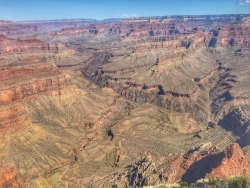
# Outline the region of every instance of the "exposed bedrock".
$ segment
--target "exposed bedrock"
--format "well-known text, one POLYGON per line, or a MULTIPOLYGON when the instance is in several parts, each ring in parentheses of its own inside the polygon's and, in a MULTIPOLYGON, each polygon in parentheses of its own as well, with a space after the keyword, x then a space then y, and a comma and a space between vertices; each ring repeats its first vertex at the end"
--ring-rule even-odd
POLYGON ((227 100, 228 101, 232 100, 233 98, 230 93, 230 89, 232 88, 231 84, 232 82, 236 82, 237 78, 237 76, 230 74, 231 69, 230 68, 226 68, 221 65, 221 63, 219 63, 217 67, 219 75, 218 80, 214 87, 211 89, 209 93, 211 101, 212 101, 211 107, 211 111, 214 116, 216 116, 221 109, 227 100))
POLYGON ((60 70, 51 63, 45 63, 41 64, 31 64, 6 67, 0 67, 0 107, 1 111, 0 118, 0 131, 3 132, 9 129, 13 130, 17 130, 27 126, 31 124, 30 118, 29 118, 24 106, 21 102, 29 100, 33 97, 38 94, 53 95, 62 95, 65 91, 66 87, 70 84, 70 78, 66 75, 59 71, 60 70))
POLYGON ((5 34, 0 39, 0 187, 140 187, 186 181, 190 183, 208 177, 225 178, 242 175, 249 176, 250 113, 249 78, 249 53, 244 53, 249 46, 249 15, 227 15, 225 16, 176 16, 124 19, 116 19, 100 21, 88 20, 64 20, 21 22, 0 21, 0 33, 5 34), (63 50, 57 48, 64 45, 63 50))
POLYGON ((250 107, 248 101, 248 97, 243 97, 233 96, 231 93, 234 84, 237 83, 237 76, 232 74, 233 70, 232 68, 228 68, 224 67, 220 62, 217 67, 219 75, 217 82, 214 86, 209 93, 210 99, 212 102, 210 106, 210 110, 214 117, 218 119, 218 125, 222 126, 226 130, 231 132, 238 137, 238 142, 242 147, 250 144, 250 136, 249 138, 250 132, 249 128, 250 123, 249 118, 249 111, 250 107), (231 104, 235 102, 235 106, 231 104))
POLYGON ((20 129, 24 128, 31 124, 31 123, 25 109, 23 105, 19 104, 10 104, 12 105, 2 106, 0 108, 1 112, 0 117, 0 133, 1 133, 9 129, 16 130, 16 131, 20 129))
POLYGON ((57 46, 52 44, 47 44, 37 39, 32 38, 30 39, 11 39, 0 35, 0 54, 9 54, 27 52, 57 52, 58 50, 57 46))
POLYGON ((246 176, 250 176, 250 165, 249 167, 250 158, 246 155, 244 154, 242 150, 238 144, 232 144, 224 150, 223 154, 223 158, 220 162, 218 166, 216 167, 210 172, 212 176, 216 178, 225 179, 228 177, 245 175, 246 176))
POLYGON ((3 187, 7 187, 20 188, 24 188, 25 186, 25 181, 20 175, 17 170, 13 167, 11 167, 5 168, 1 166, 0 169, 0 186, 3 187))
POLYGON ((88 80, 92 80, 98 73, 98 69, 103 65, 109 62, 108 61, 108 60, 111 55, 111 54, 104 52, 102 53, 96 53, 94 57, 94 60, 88 63, 81 72, 82 72, 82 73, 88 80))
MULTIPOLYGON (((110 81, 110 77, 101 74, 97 74, 97 75, 91 80, 101 87, 108 87, 113 89, 113 90, 129 100, 139 103, 139 104, 150 103, 155 105, 161 107, 178 112, 188 112, 194 115, 199 113, 203 113, 199 106, 193 101, 190 94, 186 94, 169 91, 164 91, 161 85, 145 85, 133 83, 129 82, 130 81, 116 82, 110 81)), ((206 119, 206 116, 199 114, 200 120, 206 119)))
POLYGON ((69 19, 67 20, 61 20, 45 21, 47 20, 35 22, 37 21, 25 21, 19 22, 7 21, 1 20, 0 23, 1 26, 0 31, 0 35, 11 36, 27 36, 32 35, 35 33, 43 33, 49 34, 46 32, 50 32, 60 30, 64 28, 72 28, 72 24, 75 24, 73 25, 79 27, 82 25, 88 25, 92 24, 96 22, 96 20, 86 19, 69 19))
POLYGON ((250 111, 249 110, 249 105, 244 107, 243 107, 237 107, 230 109, 230 111, 217 123, 225 129, 232 132, 234 135, 238 137, 238 141, 237 142, 243 147, 250 144, 250 122, 247 115, 244 112, 246 110, 250 111), (245 110, 243 111, 242 112, 242 108, 245 110))
POLYGON ((201 96, 203 92, 204 88, 203 84, 208 85, 212 85, 208 82, 214 82, 213 75, 206 78, 208 83, 203 83, 205 80, 201 81, 193 91, 189 93, 182 93, 175 91, 164 89, 162 85, 158 84, 154 85, 141 84, 134 82, 130 81, 131 78, 127 78, 123 77, 119 78, 118 74, 132 71, 136 72, 138 68, 149 67, 150 64, 143 65, 130 67, 113 71, 103 70, 100 66, 108 62, 99 63, 96 61, 91 63, 82 70, 83 75, 90 80, 95 83, 102 88, 108 87, 113 89, 117 93, 129 100, 139 103, 139 104, 150 103, 160 107, 163 107, 169 110, 172 110, 176 112, 185 112, 189 113, 194 116, 198 120, 204 122, 208 121, 208 115, 204 108, 197 103, 197 100, 203 100, 201 96))
POLYGON ((65 75, 59 72, 59 71, 53 64, 47 63, 49 64, 39 64, 22 66, 10 67, 6 67, 0 68, 1 75, 0 78, 1 82, 0 86, 1 90, 0 95, 0 103, 3 104, 21 100, 28 96, 31 96, 39 93, 48 91, 52 91, 56 94, 60 94, 60 90, 66 86, 70 82, 69 78, 65 75))
POLYGON ((242 149, 240 148, 238 144, 232 144, 226 148, 223 152, 219 152, 215 147, 207 146, 199 148, 198 151, 194 152, 187 153, 181 156, 176 156, 162 157, 160 160, 153 157, 149 157, 143 158, 127 166, 127 171, 125 171, 120 174, 114 174, 114 177, 121 179, 120 183, 115 184, 118 186, 124 186, 126 181, 126 184, 132 187, 138 186, 149 185, 155 185, 171 183, 183 181, 190 183, 196 182, 196 181, 205 177, 212 176, 216 178, 226 179, 228 177, 233 176, 237 176, 242 175, 249 176, 249 160, 247 155, 243 153, 242 149))

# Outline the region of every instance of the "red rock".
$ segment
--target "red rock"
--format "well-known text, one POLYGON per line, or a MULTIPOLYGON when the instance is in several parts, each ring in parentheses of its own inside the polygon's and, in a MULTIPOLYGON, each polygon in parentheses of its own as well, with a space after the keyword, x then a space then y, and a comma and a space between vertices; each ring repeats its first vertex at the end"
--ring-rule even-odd
POLYGON ((248 164, 248 159, 247 157, 243 152, 239 145, 235 143, 226 148, 224 152, 224 157, 218 167, 214 168, 211 173, 214 177, 218 178, 223 179, 233 176, 250 175, 250 170, 248 164))
POLYGON ((0 117, 0 132, 6 131, 6 130, 10 128, 13 130, 18 130, 27 126, 30 125, 30 121, 26 112, 23 105, 19 104, 12 104, 14 105, 9 105, 0 107, 0 112, 1 110, 0 117))
POLYGON ((17 39, 12 39, 2 36, 0 36, 0 54, 4 54, 17 53, 25 52, 44 51, 55 51, 57 50, 55 46, 52 46, 41 41, 37 39, 21 39, 23 40, 17 39))
POLYGON ((0 174, 0 187, 6 187, 17 188, 21 188, 25 187, 25 182, 15 168, 10 168, 6 169, 1 169, 0 174))
POLYGON ((1 67, 0 70, 0 111, 1 109, 0 118, 0 131, 8 129, 19 129, 27 126, 31 124, 26 111, 24 107, 21 102, 26 99, 40 93, 45 93, 48 95, 58 95, 62 94, 64 88, 66 88, 70 82, 70 79, 66 75, 59 71, 57 67, 50 63, 45 63, 41 64, 37 63, 38 64, 31 64, 19 66, 1 67))

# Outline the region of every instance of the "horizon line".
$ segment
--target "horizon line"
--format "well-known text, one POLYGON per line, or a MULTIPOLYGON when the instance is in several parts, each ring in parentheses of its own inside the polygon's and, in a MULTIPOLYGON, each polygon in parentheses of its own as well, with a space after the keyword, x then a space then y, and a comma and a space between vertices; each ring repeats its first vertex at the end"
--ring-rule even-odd
POLYGON ((51 21, 61 21, 66 20, 71 21, 69 20, 74 20, 99 21, 114 20, 114 19, 119 20, 133 19, 146 18, 158 18, 169 17, 173 17, 198 16, 227 16, 232 15, 237 16, 235 15, 246 16, 250 15, 250 13, 235 13, 229 14, 231 13, 228 13, 224 14, 189 14, 177 15, 173 15, 155 16, 138 16, 132 17, 134 16, 128 17, 114 17, 102 19, 88 18, 62 18, 44 19, 45 20, 41 19, 25 20, 16 20, 0 19, 0 21, 6 21, 15 23, 22 22, 34 22, 51 21))

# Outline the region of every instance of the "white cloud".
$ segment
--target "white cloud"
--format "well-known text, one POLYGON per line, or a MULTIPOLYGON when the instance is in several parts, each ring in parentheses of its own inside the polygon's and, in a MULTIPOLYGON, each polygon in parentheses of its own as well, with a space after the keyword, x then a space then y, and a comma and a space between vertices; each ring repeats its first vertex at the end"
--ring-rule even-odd
POLYGON ((120 17, 125 18, 135 17, 139 17, 139 15, 135 13, 129 14, 125 13, 121 15, 120 16, 120 17))
POLYGON ((250 5, 250 0, 239 0, 238 3, 240 5, 250 5))

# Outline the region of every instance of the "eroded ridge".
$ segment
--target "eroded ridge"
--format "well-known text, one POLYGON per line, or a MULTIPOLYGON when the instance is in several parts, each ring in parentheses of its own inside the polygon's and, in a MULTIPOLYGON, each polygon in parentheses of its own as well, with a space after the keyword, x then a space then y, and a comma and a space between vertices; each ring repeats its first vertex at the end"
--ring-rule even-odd
POLYGON ((213 177, 223 179, 233 176, 249 176, 250 113, 249 58, 249 15, 224 15, 220 16, 175 16, 104 20, 100 21, 84 19, 22 22, 0 21, 0 169, 0 187, 139 187, 180 182, 193 183, 200 179, 213 177))

